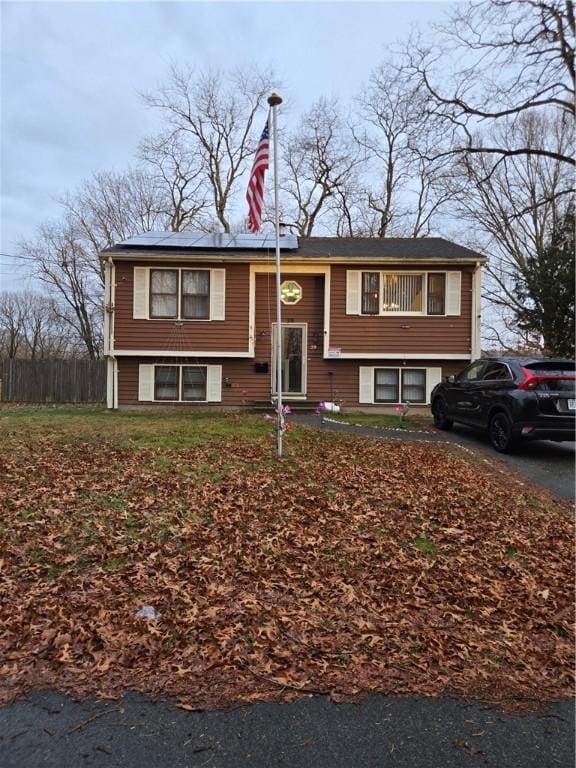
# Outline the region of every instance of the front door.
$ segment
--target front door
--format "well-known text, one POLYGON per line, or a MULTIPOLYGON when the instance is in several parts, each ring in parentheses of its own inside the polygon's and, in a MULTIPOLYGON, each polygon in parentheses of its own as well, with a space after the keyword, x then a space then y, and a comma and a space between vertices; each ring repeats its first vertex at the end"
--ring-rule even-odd
MULTIPOLYGON (((306 374, 307 324, 282 323, 281 328, 282 391, 284 397, 304 397, 306 393, 306 374)), ((276 342, 277 324, 273 324, 272 333, 272 393, 276 393, 277 378, 276 371, 276 342)))

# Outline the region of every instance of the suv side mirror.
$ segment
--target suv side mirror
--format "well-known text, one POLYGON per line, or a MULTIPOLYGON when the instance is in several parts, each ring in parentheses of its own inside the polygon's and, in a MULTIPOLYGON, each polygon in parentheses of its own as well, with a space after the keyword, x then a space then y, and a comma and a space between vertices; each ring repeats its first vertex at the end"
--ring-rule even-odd
POLYGON ((454 384, 456 380, 456 377, 453 375, 448 375, 445 380, 449 384, 454 384))

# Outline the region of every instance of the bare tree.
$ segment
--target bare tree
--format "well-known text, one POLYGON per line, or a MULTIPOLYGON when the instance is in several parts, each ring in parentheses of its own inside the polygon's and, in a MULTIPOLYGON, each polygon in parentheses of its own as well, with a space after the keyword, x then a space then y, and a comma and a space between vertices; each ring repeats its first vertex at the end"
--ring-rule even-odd
POLYGON ((151 170, 152 177, 157 183, 158 200, 157 205, 159 214, 167 222, 166 227, 172 231, 180 231, 190 227, 198 230, 209 231, 214 228, 214 223, 204 214, 207 207, 207 192, 205 182, 205 164, 201 153, 197 147, 190 147, 184 142, 181 134, 177 131, 172 131, 144 140, 140 144, 139 156, 151 170))
POLYGON ((62 358, 78 353, 77 345, 68 323, 63 320, 54 299, 44 295, 26 292, 21 295, 21 300, 26 308, 24 328, 24 336, 26 357, 33 359, 62 358))
POLYGON ((46 286, 50 295, 55 299, 54 310, 57 317, 68 325, 81 341, 89 358, 96 359, 100 357, 102 349, 102 312, 101 299, 102 295, 99 274, 94 265, 94 253, 86 249, 83 234, 79 232, 69 217, 59 222, 41 226, 35 239, 21 242, 19 246, 20 255, 33 265, 33 275, 46 286))
POLYGON ((57 315, 57 309, 53 300, 46 296, 25 291, 25 292, 8 292, 0 293, 0 357, 32 359, 62 357, 69 355, 74 349, 68 328, 57 315))
MULTIPOLYGON (((535 344, 542 349, 547 345, 547 339, 526 337, 518 321, 531 299, 517 289, 520 284, 532 283, 535 265, 544 263, 549 244, 565 219, 571 203, 570 187, 572 179, 567 165, 550 157, 528 154, 507 156, 500 161, 489 155, 474 155, 461 158, 459 165, 458 215, 470 223, 483 244, 484 250, 491 255, 486 271, 487 278, 483 296, 489 303, 487 315, 495 317, 488 327, 488 340, 503 346, 515 346, 521 337, 523 345, 535 344)), ((546 144, 557 149, 557 154, 566 154, 574 150, 570 121, 567 117, 559 121, 556 115, 527 113, 494 129, 492 138, 503 147, 521 145, 528 147, 546 144)))
POLYGON ((206 203, 197 195, 199 171, 193 156, 181 151, 177 143, 167 138, 146 144, 148 163, 156 167, 156 174, 137 168, 130 168, 124 173, 98 172, 60 200, 63 211, 61 220, 39 227, 36 237, 20 243, 20 255, 30 267, 33 274, 48 287, 51 296, 55 299, 58 313, 82 342, 89 357, 98 357, 101 352, 102 301, 104 277, 99 254, 104 249, 140 233, 155 230, 178 229, 196 223, 206 203))
POLYGON ((388 60, 373 71, 368 86, 358 99, 366 127, 363 133, 356 131, 356 140, 370 158, 371 177, 376 180, 366 192, 367 211, 364 216, 366 228, 371 235, 383 238, 391 234, 418 237, 429 234, 435 216, 450 197, 449 189, 440 183, 446 162, 429 160, 430 148, 439 146, 438 120, 426 118, 428 97, 422 86, 417 84, 402 61, 388 60))
POLYGON ((303 116, 299 130, 288 137, 283 155, 284 171, 280 187, 286 196, 286 210, 284 215, 303 237, 311 236, 320 219, 325 219, 338 210, 337 218, 345 217, 349 230, 353 231, 353 219, 351 213, 351 197, 357 183, 355 173, 361 161, 361 155, 343 119, 337 102, 321 99, 303 116))
POLYGON ((362 177, 354 173, 349 180, 346 180, 335 189, 331 205, 332 214, 335 220, 335 233, 337 237, 357 237, 370 236, 370 227, 364 216, 365 198, 362 187, 362 177))
POLYGON ((128 169, 125 173, 107 172, 99 172, 79 185, 75 191, 64 196, 60 201, 70 226, 74 230, 76 239, 81 242, 86 253, 92 253, 92 268, 102 281, 103 278, 97 256, 100 251, 134 235, 156 229, 165 229, 172 213, 161 210, 165 204, 155 179, 149 174, 140 169, 128 169))
POLYGON ((0 358, 16 358, 24 345, 25 337, 25 308, 19 298, 18 294, 9 292, 4 292, 0 294, 0 358))
POLYGON ((498 158, 529 155, 548 158, 572 165, 576 162, 572 155, 557 151, 553 146, 532 144, 502 145, 489 140, 494 134, 478 133, 479 124, 513 119, 532 111, 555 111, 558 119, 563 115, 574 116, 574 36, 576 32, 572 0, 483 0, 463 6, 456 6, 447 25, 441 29, 443 36, 436 48, 426 47, 411 39, 407 47, 412 69, 431 98, 428 114, 442 118, 452 135, 452 146, 446 151, 473 154, 487 154, 498 158), (451 66, 453 61, 465 62, 455 72, 451 66))
POLYGON ((255 129, 261 131, 261 126, 254 126, 255 120, 264 105, 272 85, 272 78, 253 69, 238 70, 232 73, 214 72, 201 72, 196 74, 191 70, 172 67, 169 81, 155 93, 143 94, 149 106, 159 109, 166 118, 171 131, 194 156, 201 158, 205 181, 212 201, 213 211, 219 224, 228 233, 231 227, 229 209, 237 181, 247 166, 247 162, 253 153, 259 136, 254 135, 255 129))

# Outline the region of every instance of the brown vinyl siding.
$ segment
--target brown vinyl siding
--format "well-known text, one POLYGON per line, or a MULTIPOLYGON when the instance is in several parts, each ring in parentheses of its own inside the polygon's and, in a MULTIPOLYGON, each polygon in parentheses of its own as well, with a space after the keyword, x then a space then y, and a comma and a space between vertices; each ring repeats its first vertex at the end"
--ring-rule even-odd
MULTIPOLYGON (((467 360, 428 359, 425 354, 470 354, 472 268, 462 268, 461 316, 440 317, 436 316, 366 317, 346 315, 346 266, 333 265, 331 271, 331 326, 330 347, 353 353, 398 355, 393 359, 323 359, 325 278, 323 274, 286 272, 281 279, 295 281, 302 287, 302 299, 295 305, 282 305, 283 323, 307 323, 307 378, 306 399, 310 401, 331 400, 341 401, 345 410, 386 410, 386 406, 359 404, 359 367, 441 368, 443 376, 463 370, 467 360), (403 354, 425 353, 420 360, 403 360, 403 354)), ((255 354, 253 359, 226 357, 165 357, 161 355, 136 357, 118 357, 118 401, 120 406, 213 408, 249 406, 256 401, 269 401, 271 396, 272 363, 271 358, 272 325, 276 318, 275 276, 273 271, 255 274, 255 354), (139 403, 138 398, 139 363, 173 365, 222 365, 222 403, 139 403), (268 364, 268 372, 256 372, 258 363, 268 364)), ((118 263, 116 270, 116 349, 183 351, 191 350, 247 352, 248 348, 249 264, 226 264, 226 321, 188 321, 178 325, 172 320, 132 320, 132 268, 143 263, 118 263)), ((449 265, 432 271, 449 271, 449 265)), ((380 267, 365 267, 378 272, 380 267)))
MULTIPOLYGON (((118 397, 119 405, 142 405, 147 407, 160 405, 156 403, 139 403, 138 398, 139 363, 175 365, 205 365, 222 364, 222 403, 199 403, 198 407, 244 406, 255 400, 265 400, 270 397, 269 374, 254 373, 254 362, 248 359, 212 358, 163 359, 159 358, 118 358, 118 397)), ((166 406, 194 406, 194 403, 187 402, 181 403, 170 403, 166 406)))
MULTIPOLYGON (((275 276, 273 272, 256 274, 255 329, 255 359, 209 358, 119 358, 119 405, 138 405, 138 363, 159 364, 222 364, 222 406, 239 406, 253 402, 269 400, 271 396, 272 363, 271 358, 271 335, 276 316, 276 299, 275 276), (255 372, 255 363, 268 363, 268 373, 255 372)), ((291 273, 282 275, 282 279, 296 280, 302 289, 302 298, 296 305, 282 306, 282 322, 307 323, 307 399, 323 399, 329 397, 329 379, 326 364, 331 361, 323 361, 323 329, 324 277, 316 275, 297 275, 291 273)), ((133 321, 143 323, 148 321, 133 321)))
MULTIPOLYGON (((297 282, 302 287, 302 299, 295 305, 282 305, 282 323, 307 323, 307 396, 312 391, 318 391, 321 385, 322 376, 325 375, 323 368, 323 324, 324 302, 324 277, 319 275, 301 275, 291 273, 280 276, 282 281, 289 280, 297 282)), ((274 273, 256 274, 256 303, 255 326, 256 330, 255 351, 255 361, 267 361, 271 371, 271 328, 276 319, 276 298, 275 277, 274 273)), ((266 397, 270 396, 271 373, 268 373, 268 390, 266 397)))
MULTIPOLYGON (((158 350, 175 352, 192 350, 196 351, 247 352, 249 343, 249 264, 225 264, 226 275, 225 320, 221 321, 188 320, 176 321, 172 319, 162 320, 155 319, 145 320, 133 320, 133 279, 135 266, 144 266, 155 268, 159 265, 142 262, 116 262, 114 348, 121 350, 158 350)), ((167 263, 161 263, 161 268, 222 268, 223 264, 196 264, 192 262, 184 264, 167 263)))
MULTIPOLYGON (((419 353, 440 354, 470 354, 471 346, 472 267, 462 267, 461 298, 461 312, 460 316, 412 315, 360 316, 346 314, 346 272, 351 266, 333 265, 331 269, 330 347, 340 349, 342 353, 389 354, 415 354, 419 353)), ((435 272, 455 270, 455 265, 446 264, 428 269, 435 272)), ((381 266, 363 265, 355 268, 364 271, 381 271, 381 266)), ((395 266, 387 266, 385 271, 395 271, 395 266)), ((424 264, 421 270, 427 270, 424 264)))
MULTIPOLYGON (((236 407, 249 406, 256 401, 268 401, 270 397, 271 373, 255 373, 255 361, 246 359, 214 358, 175 359, 147 358, 118 358, 118 401, 120 406, 167 407, 195 406, 193 402, 175 403, 139 403, 138 398, 139 363, 175 365, 184 364, 203 365, 222 364, 222 403, 199 403, 196 407, 203 408, 236 407)), ((461 362, 436 360, 409 360, 404 367, 402 360, 323 360, 309 350, 309 368, 307 401, 333 400, 342 401, 343 409, 362 409, 371 410, 382 406, 359 403, 359 366, 410 368, 441 367, 443 376, 458 373, 466 366, 466 361, 461 362)), ((256 361, 266 359, 261 355, 256 361)))

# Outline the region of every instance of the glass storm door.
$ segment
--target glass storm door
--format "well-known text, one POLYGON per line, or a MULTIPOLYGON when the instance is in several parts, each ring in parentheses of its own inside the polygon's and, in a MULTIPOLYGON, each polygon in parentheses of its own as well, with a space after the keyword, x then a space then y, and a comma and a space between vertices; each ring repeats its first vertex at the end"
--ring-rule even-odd
MULTIPOLYGON (((284 396, 302 396, 306 394, 306 324, 281 324, 282 391, 284 396)), ((275 357, 277 325, 273 323, 272 344, 272 391, 276 394, 276 355, 275 357)))

